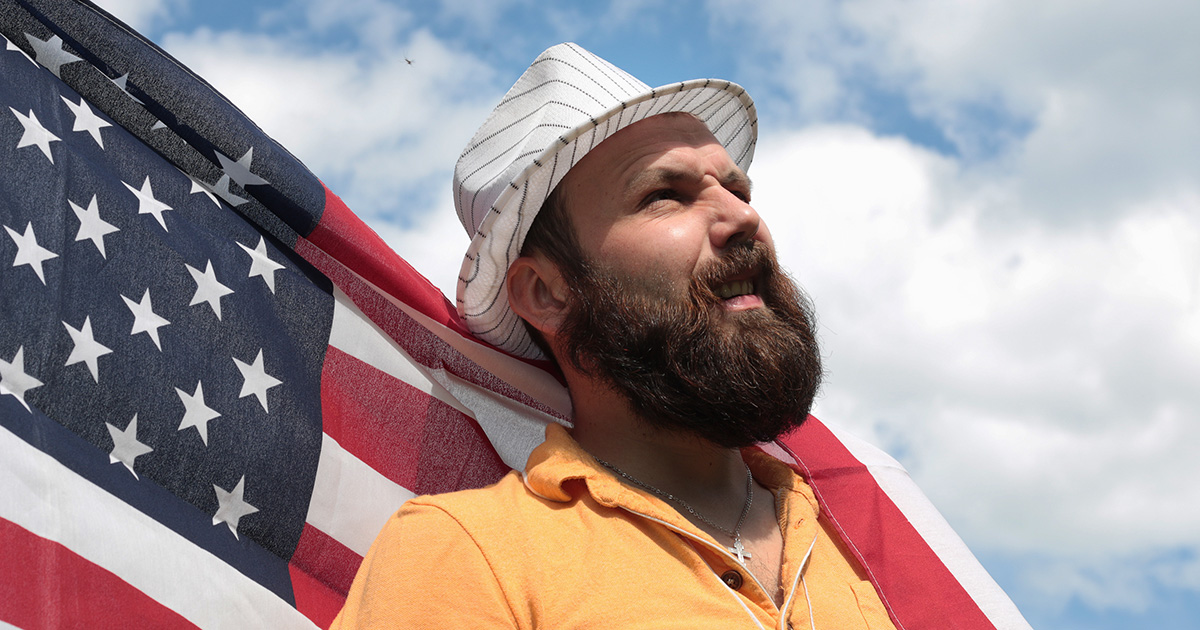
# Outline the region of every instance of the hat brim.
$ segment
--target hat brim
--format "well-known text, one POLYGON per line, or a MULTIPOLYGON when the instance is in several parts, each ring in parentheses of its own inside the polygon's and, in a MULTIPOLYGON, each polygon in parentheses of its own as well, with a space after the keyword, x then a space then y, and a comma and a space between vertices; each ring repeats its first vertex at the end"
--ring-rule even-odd
POLYGON ((742 170, 747 170, 752 160, 757 139, 757 117, 753 102, 742 87, 732 82, 712 79, 698 79, 651 89, 636 98, 626 100, 562 134, 557 141, 532 160, 529 166, 509 183, 477 230, 465 257, 460 273, 456 301, 459 313, 476 336, 514 355, 526 358, 545 358, 528 334, 520 319, 509 307, 506 283, 507 269, 519 255, 529 228, 545 200, 570 169, 595 147, 622 129, 652 116, 675 112, 692 113, 705 124, 742 170))

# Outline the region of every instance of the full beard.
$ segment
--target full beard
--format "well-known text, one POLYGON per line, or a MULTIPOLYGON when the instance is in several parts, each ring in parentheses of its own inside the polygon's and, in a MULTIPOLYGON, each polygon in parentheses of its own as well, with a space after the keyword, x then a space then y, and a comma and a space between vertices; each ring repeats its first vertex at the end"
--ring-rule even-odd
POLYGON ((558 332, 568 359, 580 370, 605 382, 629 400, 635 412, 653 428, 697 436, 723 447, 743 447, 773 439, 804 422, 820 384, 822 373, 811 308, 805 296, 779 268, 772 251, 762 242, 751 241, 715 259, 696 274, 685 297, 671 291, 668 284, 659 278, 621 275, 584 264, 568 274, 573 290, 570 308, 558 332), (713 291, 721 282, 751 270, 754 274, 755 290, 765 305, 742 312, 727 311, 713 291))

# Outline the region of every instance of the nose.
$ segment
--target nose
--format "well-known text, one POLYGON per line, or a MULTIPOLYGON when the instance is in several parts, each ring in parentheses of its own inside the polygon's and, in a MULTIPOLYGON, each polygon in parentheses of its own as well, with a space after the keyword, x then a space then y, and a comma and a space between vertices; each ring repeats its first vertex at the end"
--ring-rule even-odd
POLYGON ((713 247, 718 251, 752 239, 758 234, 761 224, 761 218, 750 204, 731 192, 725 191, 715 209, 714 221, 710 229, 710 234, 713 247))

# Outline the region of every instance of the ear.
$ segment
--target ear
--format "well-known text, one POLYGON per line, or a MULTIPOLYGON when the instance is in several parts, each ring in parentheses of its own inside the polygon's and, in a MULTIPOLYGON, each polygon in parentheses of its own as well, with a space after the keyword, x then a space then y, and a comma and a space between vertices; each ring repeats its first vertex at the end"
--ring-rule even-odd
POLYGON ((555 336, 562 318, 566 311, 568 291, 564 280, 556 265, 540 254, 529 256, 522 256, 510 265, 506 279, 510 306, 515 313, 538 330, 548 339, 555 336))

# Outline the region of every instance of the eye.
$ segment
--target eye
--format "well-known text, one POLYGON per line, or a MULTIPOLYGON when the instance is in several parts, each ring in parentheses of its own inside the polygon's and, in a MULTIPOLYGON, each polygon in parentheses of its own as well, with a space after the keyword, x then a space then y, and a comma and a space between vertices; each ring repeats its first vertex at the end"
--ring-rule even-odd
POLYGON ((670 188, 665 188, 656 190, 650 193, 643 198, 641 205, 645 207, 660 201, 671 201, 678 200, 681 196, 679 192, 670 188))
POLYGON ((743 202, 749 204, 751 201, 751 195, 749 189, 739 188, 728 188, 729 192, 743 202))

